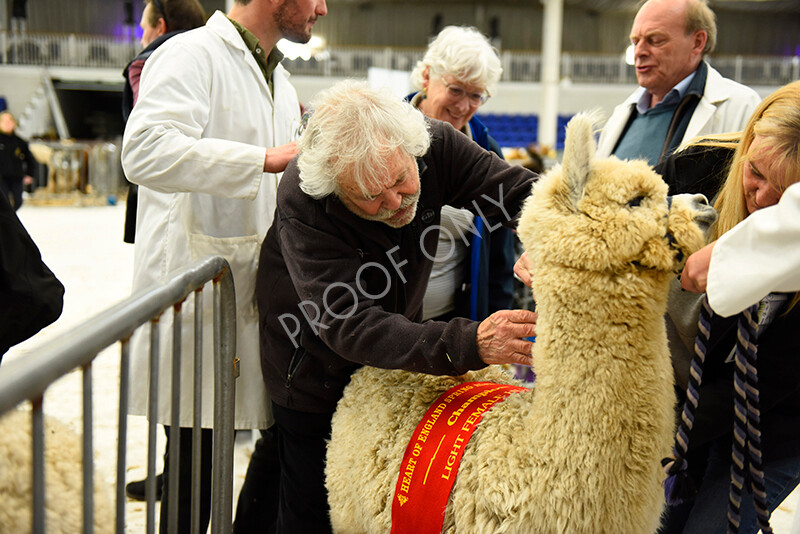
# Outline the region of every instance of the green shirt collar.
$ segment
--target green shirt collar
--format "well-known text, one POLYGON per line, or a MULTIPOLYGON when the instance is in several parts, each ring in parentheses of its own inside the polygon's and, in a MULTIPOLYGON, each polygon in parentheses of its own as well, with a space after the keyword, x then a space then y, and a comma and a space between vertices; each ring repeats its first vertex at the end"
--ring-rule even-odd
POLYGON ((272 74, 284 57, 277 47, 274 46, 267 57, 264 50, 257 38, 253 33, 236 21, 229 19, 241 36, 247 49, 252 53, 255 60, 263 74, 271 92, 273 92, 272 74))

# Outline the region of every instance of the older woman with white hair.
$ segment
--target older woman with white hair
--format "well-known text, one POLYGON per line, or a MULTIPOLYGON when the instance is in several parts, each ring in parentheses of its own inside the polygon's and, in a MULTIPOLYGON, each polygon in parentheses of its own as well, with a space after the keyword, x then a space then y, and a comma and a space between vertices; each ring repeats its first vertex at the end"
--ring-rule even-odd
MULTIPOLYGON (((436 257, 423 304, 423 319, 448 320, 453 317, 465 317, 475 320, 482 320, 495 311, 510 308, 513 296, 514 235, 511 231, 462 209, 445 206, 442 212, 442 229, 440 233, 436 257)), ((428 117, 448 122, 482 147, 502 157, 501 149, 486 127, 475 115, 480 106, 488 100, 502 74, 500 59, 486 37, 475 28, 448 26, 441 31, 412 72, 411 82, 419 91, 408 96, 408 100, 428 117)))
POLYGON ((496 51, 485 36, 475 28, 448 26, 431 42, 424 56, 417 64, 411 74, 411 84, 420 91, 411 96, 411 102, 427 116, 451 123, 457 129, 482 143, 488 132, 474 116, 479 107, 487 101, 502 75, 502 66, 496 51), (474 124, 482 126, 476 131, 471 131, 474 124))

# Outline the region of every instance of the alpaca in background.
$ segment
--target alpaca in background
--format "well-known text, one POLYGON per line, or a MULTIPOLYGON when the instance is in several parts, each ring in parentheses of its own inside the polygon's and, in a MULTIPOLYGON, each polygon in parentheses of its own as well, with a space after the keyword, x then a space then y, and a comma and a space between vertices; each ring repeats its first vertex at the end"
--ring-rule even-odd
MULTIPOLYGON (((81 437, 67 426, 56 419, 45 414, 44 418, 45 499, 45 527, 47 533, 60 534, 74 534, 83 531, 83 499, 82 446, 81 437)), ((0 533, 26 534, 32 532, 33 481, 32 474, 32 433, 31 412, 17 409, 0 416, 0 533)), ((94 496, 94 533, 109 533, 114 531, 114 509, 110 495, 112 488, 95 471, 94 496)))

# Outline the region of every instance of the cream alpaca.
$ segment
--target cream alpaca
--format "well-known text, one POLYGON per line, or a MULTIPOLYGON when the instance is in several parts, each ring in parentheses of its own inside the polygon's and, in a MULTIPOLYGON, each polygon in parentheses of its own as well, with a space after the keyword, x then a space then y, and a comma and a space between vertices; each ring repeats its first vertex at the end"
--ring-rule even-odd
MULTIPOLYGON (((83 490, 81 437, 65 425, 52 417, 45 415, 45 526, 48 533, 74 534, 83 531, 82 491, 83 490)), ((22 410, 13 410, 0 417, 0 533, 24 534, 32 532, 32 476, 31 443, 31 412, 22 410)), ((114 516, 113 505, 109 496, 111 490, 96 471, 94 494, 94 533, 114 532, 114 516)))
MULTIPOLYGON (((685 257, 703 244, 703 232, 716 216, 701 196, 676 197, 669 207, 664 181, 642 161, 594 160, 593 120, 580 114, 568 126, 564 161, 537 184, 522 213, 518 232, 533 264, 532 274, 539 315, 534 356, 537 384, 531 392, 515 394, 486 413, 466 449, 447 507, 443 531, 466 533, 646 533, 656 531, 663 506, 661 459, 670 453, 674 423, 673 377, 663 319, 669 282, 685 257)), ((365 367, 355 373, 336 410, 325 472, 334 530, 341 533, 390 532, 393 495, 401 460, 409 438, 428 406, 443 392, 457 383, 478 380, 512 382, 501 369, 491 368, 457 377, 440 377, 365 367)))

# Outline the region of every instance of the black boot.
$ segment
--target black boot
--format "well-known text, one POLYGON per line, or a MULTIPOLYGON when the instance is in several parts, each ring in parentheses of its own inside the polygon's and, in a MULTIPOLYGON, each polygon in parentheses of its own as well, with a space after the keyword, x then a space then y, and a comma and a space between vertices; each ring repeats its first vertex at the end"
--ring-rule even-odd
MULTIPOLYGON (((125 491, 128 498, 139 501, 145 501, 146 497, 145 493, 146 487, 146 479, 143 480, 133 481, 127 484, 125 488, 125 491)), ((163 474, 158 474, 156 477, 156 489, 155 500, 160 502, 162 495, 162 484, 163 474)))

